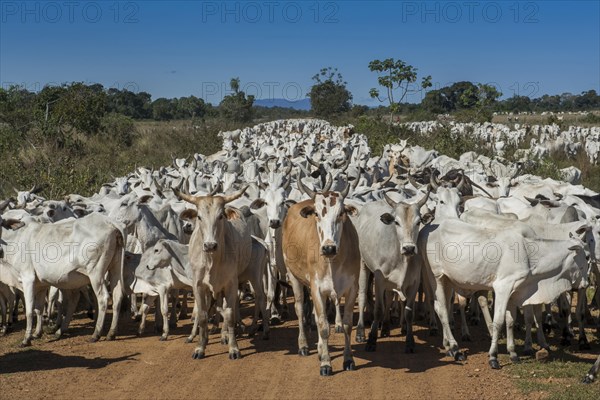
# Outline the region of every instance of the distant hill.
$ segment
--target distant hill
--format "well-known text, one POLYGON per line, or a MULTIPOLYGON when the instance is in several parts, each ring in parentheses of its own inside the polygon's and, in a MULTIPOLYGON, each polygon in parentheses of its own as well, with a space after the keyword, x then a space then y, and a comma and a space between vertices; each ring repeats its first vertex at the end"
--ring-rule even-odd
POLYGON ((306 98, 301 100, 295 101, 291 101, 284 99, 259 99, 254 101, 254 105, 258 106, 267 107, 279 107, 290 108, 298 110, 310 110, 310 99, 306 98))

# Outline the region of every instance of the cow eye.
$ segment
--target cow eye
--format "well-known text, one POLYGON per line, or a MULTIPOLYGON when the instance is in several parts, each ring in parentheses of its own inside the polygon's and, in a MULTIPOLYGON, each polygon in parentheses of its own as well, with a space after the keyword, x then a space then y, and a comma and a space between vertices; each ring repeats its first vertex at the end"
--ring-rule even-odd
POLYGON ((440 200, 440 204, 444 204, 446 203, 442 200, 440 200))
POLYGON ((159 251, 159 249, 155 248, 154 251, 156 253, 160 252, 159 251))

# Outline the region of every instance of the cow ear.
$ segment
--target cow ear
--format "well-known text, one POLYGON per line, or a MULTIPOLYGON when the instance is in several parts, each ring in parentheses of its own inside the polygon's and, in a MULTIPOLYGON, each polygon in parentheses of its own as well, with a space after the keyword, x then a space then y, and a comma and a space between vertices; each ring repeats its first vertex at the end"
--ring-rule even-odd
POLYGON ((224 214, 228 220, 234 220, 241 219, 242 217, 240 210, 230 207, 228 207, 224 209, 224 214))
POLYGON ((259 199, 261 198, 257 199, 252 202, 249 207, 254 210, 262 208, 266 203, 265 203, 264 199, 259 199))
POLYGON ((290 207, 298 202, 294 201, 296 200, 289 199, 285 201, 285 205, 288 207, 290 207))
POLYGON ((179 217, 181 220, 192 221, 197 218, 197 210, 193 209, 186 209, 180 213, 179 217))
POLYGON ((153 198, 153 196, 151 195, 144 195, 138 199, 138 204, 145 204, 153 198))
POLYGON ((434 215, 431 213, 425 213, 421 218, 421 220, 422 224, 426 225, 431 223, 434 219, 434 215))
POLYGON ((312 176, 310 177, 316 178, 320 176, 321 174, 319 170, 315 170, 317 171, 313 171, 310 175, 312 176))
POLYGON ((306 206, 300 210, 300 214, 303 218, 307 218, 310 215, 315 214, 315 210, 314 206, 306 206))
POLYGON ((356 207, 349 205, 345 205, 344 210, 345 208, 345 212, 351 216, 357 216, 358 214, 358 210, 356 207))
POLYGON ((382 222, 387 225, 388 225, 392 224, 395 220, 394 216, 389 213, 385 213, 380 216, 381 223, 382 222))
POLYGON ((2 227, 6 228, 7 229, 17 230, 25 226, 25 223, 19 220, 15 219, 4 219, 6 220, 2 220, 2 227))
POLYGON ((493 182, 494 183, 489 182, 485 184, 487 185, 486 186, 490 188, 494 188, 500 186, 497 183, 493 182))

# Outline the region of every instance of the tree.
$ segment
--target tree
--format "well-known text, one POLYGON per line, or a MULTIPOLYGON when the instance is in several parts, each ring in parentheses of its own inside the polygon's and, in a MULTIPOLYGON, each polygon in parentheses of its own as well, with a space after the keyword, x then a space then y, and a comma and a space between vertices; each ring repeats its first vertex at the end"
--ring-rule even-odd
POLYGON ((161 121, 167 120, 171 120, 174 118, 175 110, 172 103, 170 99, 164 98, 157 98, 152 104, 152 115, 153 119, 161 121))
POLYGON ((194 96, 187 97, 181 97, 178 102, 177 109, 177 114, 178 118, 201 118, 204 116, 206 107, 203 99, 198 98, 194 96))
MULTIPOLYGON (((410 88, 410 85, 417 81, 417 69, 401 60, 395 60, 391 57, 382 61, 378 60, 374 60, 369 63, 369 69, 373 72, 377 72, 379 85, 385 89, 386 94, 382 100, 378 89, 374 88, 370 89, 370 96, 377 99, 381 102, 388 102, 390 110, 390 128, 393 121, 393 115, 399 108, 400 104, 405 98, 408 93, 411 93, 419 91, 410 88), (397 92, 396 97, 394 92, 397 92)), ((422 77, 421 88, 424 89, 431 87, 431 76, 422 77)))
POLYGON ((29 130, 34 120, 33 109, 35 102, 35 94, 22 87, 12 85, 6 90, 0 87, 0 122, 4 122, 16 131, 23 133, 29 130))
POLYGON ((254 102, 254 96, 250 95, 246 96, 244 92, 240 90, 240 78, 232 78, 230 82, 230 86, 233 93, 224 97, 219 106, 219 110, 222 117, 228 119, 238 122, 247 122, 253 119, 253 111, 252 107, 254 102))
POLYGON ((318 116, 327 117, 344 112, 349 111, 351 107, 352 94, 346 88, 346 83, 336 68, 327 67, 321 69, 319 73, 315 74, 312 78, 315 83, 308 94, 311 104, 311 110, 318 116))

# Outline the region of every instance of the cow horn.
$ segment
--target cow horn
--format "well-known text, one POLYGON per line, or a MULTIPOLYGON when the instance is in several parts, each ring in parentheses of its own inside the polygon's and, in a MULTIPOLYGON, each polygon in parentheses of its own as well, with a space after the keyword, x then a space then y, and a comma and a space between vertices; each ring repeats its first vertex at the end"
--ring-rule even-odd
POLYGON ((178 168, 178 165, 176 164, 176 160, 174 156, 173 155, 172 153, 170 156, 172 160, 172 164, 174 168, 178 168))
POLYGON ((237 199, 243 195, 247 189, 248 189, 249 185, 247 185, 242 188, 242 189, 235 193, 231 195, 225 196, 222 197, 224 201, 225 205, 226 204, 237 199))
POLYGON ((460 172, 460 180, 457 186, 457 189, 459 193, 463 193, 463 189, 466 189, 467 185, 466 177, 465 176, 463 171, 461 169, 460 172))
POLYGON ((409 174, 406 176, 408 177, 408 181, 417 189, 418 189, 423 185, 418 184, 418 183, 413 175, 409 174))
POLYGON ((284 172, 284 173, 286 176, 290 175, 292 168, 292 164, 290 160, 288 164, 288 165, 284 172))
POLYGON ((12 200, 12 198, 8 198, 10 199, 5 200, 1 203, 0 204, 0 213, 3 212, 10 203, 12 200))
POLYGON ((320 164, 316 162, 310 157, 306 157, 307 161, 313 166, 317 168, 320 168, 320 164))
POLYGON ((428 188, 428 190, 426 194, 417 204, 417 205, 419 209, 425 205, 429 197, 431 192, 431 188, 428 188))
POLYGON ((179 190, 175 188, 171 188, 176 197, 177 197, 185 201, 196 205, 198 202, 198 197, 194 196, 180 192, 179 190))
POLYGON ((283 184, 282 187, 285 191, 286 190, 288 189, 291 182, 291 178, 290 176, 286 176, 286 183, 283 184))
POLYGON ((208 195, 209 196, 213 196, 220 192, 222 186, 220 180, 217 184, 208 195))
POLYGON ((434 172, 433 174, 433 170, 430 177, 430 185, 433 192, 437 192, 438 186, 439 188, 439 183, 436 178, 434 172))
POLYGON ((328 173, 326 182, 322 190, 323 194, 324 193, 330 190, 333 183, 333 181, 331 173, 328 173))
POLYGON ((14 192, 18 194, 19 192, 13 185, 13 190, 16 191, 14 192))
POLYGON ((340 194, 342 198, 346 198, 348 196, 349 192, 349 190, 351 186, 350 182, 347 179, 347 183, 345 187, 341 193, 340 191, 340 194))
POLYGON ((307 195, 313 200, 314 200, 316 196, 316 192, 306 187, 302 181, 302 177, 299 177, 298 182, 298 186, 299 190, 307 195))
POLYGON ((42 191, 43 190, 43 186, 40 186, 34 185, 30 191, 30 193, 35 194, 36 194, 42 191))
POLYGON ((387 192, 384 192, 383 195, 385 200, 388 204, 390 207, 395 208, 397 207, 398 203, 396 202, 387 195, 387 192))

